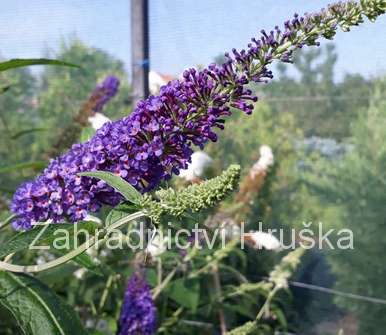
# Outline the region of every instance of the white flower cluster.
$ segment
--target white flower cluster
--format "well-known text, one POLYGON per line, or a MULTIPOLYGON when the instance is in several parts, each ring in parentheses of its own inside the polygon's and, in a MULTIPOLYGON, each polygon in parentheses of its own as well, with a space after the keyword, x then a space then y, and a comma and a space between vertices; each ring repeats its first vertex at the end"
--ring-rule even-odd
POLYGON ((105 123, 110 122, 111 120, 101 113, 97 112, 92 116, 89 117, 88 120, 92 127, 93 128, 96 130, 97 130, 102 127, 105 123))
POLYGON ((192 159, 191 163, 189 163, 188 168, 184 170, 180 170, 180 172, 179 176, 187 181, 191 182, 202 177, 204 174, 206 169, 208 169, 211 165, 213 161, 212 159, 209 155, 202 151, 197 151, 192 154, 191 160, 192 159))
POLYGON ((271 148, 267 145, 262 145, 260 148, 260 157, 258 161, 254 164, 250 171, 251 177, 254 178, 258 175, 262 173, 267 171, 269 167, 271 167, 274 163, 274 156, 271 148))
POLYGON ((280 242, 274 235, 260 231, 255 231, 257 232, 250 232, 246 234, 246 237, 250 237, 245 239, 247 243, 253 247, 253 248, 258 249, 263 249, 275 251, 280 251, 282 247, 280 242))

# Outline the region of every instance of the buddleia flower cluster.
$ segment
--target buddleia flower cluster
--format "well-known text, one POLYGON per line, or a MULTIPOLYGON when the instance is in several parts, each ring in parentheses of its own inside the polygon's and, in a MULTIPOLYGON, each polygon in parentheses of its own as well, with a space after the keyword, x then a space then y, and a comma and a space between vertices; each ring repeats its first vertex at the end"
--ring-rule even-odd
POLYGON ((149 286, 145 280, 143 271, 139 270, 130 277, 126 290, 119 320, 117 335, 150 335, 155 334, 156 328, 156 309, 149 286))
POLYGON ((247 49, 226 54, 226 62, 221 65, 213 64, 202 70, 190 69, 183 72, 183 79, 171 81, 160 89, 160 94, 139 102, 132 114, 118 121, 105 124, 89 142, 74 145, 69 152, 51 162, 47 169, 36 179, 21 186, 14 196, 11 208, 18 217, 12 226, 17 229, 29 229, 34 222, 50 220, 57 222, 68 220, 74 222, 85 218, 88 212, 95 212, 104 204, 117 205, 122 197, 103 182, 87 177, 78 177, 79 172, 94 170, 109 171, 122 177, 143 193, 155 188, 163 181, 178 173, 180 169, 186 169, 192 153, 192 146, 202 147, 209 141, 217 141, 216 129, 223 129, 225 118, 231 114, 231 108, 239 109, 247 114, 251 113, 257 98, 247 86, 252 82, 265 82, 274 76, 267 66, 275 60, 291 63, 293 51, 306 45, 319 45, 318 39, 324 37, 329 39, 333 38, 339 26, 346 32, 351 26, 361 23, 365 15, 372 20, 386 11, 386 0, 364 0, 359 3, 351 1, 337 3, 317 13, 300 16, 296 14, 291 20, 285 22, 283 28, 276 27, 272 32, 261 31, 260 38, 253 38, 247 49))

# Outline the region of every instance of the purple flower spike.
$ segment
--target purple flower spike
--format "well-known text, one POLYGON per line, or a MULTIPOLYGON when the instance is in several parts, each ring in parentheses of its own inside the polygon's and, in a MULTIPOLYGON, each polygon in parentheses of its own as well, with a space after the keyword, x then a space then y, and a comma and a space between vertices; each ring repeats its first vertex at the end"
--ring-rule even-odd
POLYGON ((156 331, 156 308, 154 304, 149 286, 143 276, 142 272, 138 271, 133 274, 128 283, 124 298, 122 306, 117 335, 153 335, 156 331))
POLYGON ((118 91, 120 83, 119 79, 112 75, 108 75, 105 79, 101 84, 97 85, 93 92, 92 92, 91 96, 89 100, 94 102, 92 109, 94 113, 101 112, 103 108, 108 101, 116 95, 118 91))
MULTIPOLYGON (((208 141, 217 141, 217 135, 215 130, 224 128, 225 117, 230 115, 232 107, 241 110, 247 114, 251 113, 257 98, 247 86, 252 82, 266 82, 274 76, 267 66, 274 60, 290 62, 294 51, 306 45, 319 45, 319 37, 333 38, 339 24, 345 31, 351 25, 355 25, 361 22, 363 14, 373 18, 385 12, 380 2, 375 1, 360 3, 349 1, 332 5, 318 13, 303 16, 295 15, 292 20, 286 21, 282 30, 277 27, 271 32, 262 31, 259 39, 253 38, 247 50, 232 50, 232 54, 226 54, 227 61, 221 65, 213 64, 201 71, 190 69, 184 71, 182 80, 175 80, 160 88, 159 96, 140 101, 131 115, 120 120, 107 123, 98 130, 93 138, 87 142, 75 145, 64 155, 51 161, 47 169, 32 182, 23 185, 16 191, 10 208, 19 218, 14 224, 15 229, 30 229, 33 222, 49 220, 56 222, 68 220, 74 222, 81 220, 90 212, 98 211, 103 204, 117 205, 123 198, 109 186, 93 178, 79 177, 78 172, 99 170, 116 173, 143 193, 153 189, 173 174, 178 174, 180 169, 186 169, 193 153, 192 146, 203 148, 208 141)), ((116 91, 119 83, 116 78, 110 76, 95 90, 95 97, 103 96, 93 111, 98 111, 116 91)))

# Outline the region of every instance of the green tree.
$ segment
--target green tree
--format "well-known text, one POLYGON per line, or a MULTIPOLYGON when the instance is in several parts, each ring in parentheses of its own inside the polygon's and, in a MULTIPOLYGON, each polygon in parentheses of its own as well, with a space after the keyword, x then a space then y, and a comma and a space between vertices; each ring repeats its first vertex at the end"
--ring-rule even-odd
MULTIPOLYGON (((328 206, 338 206, 339 210, 336 214, 335 221, 340 228, 352 229, 354 236, 354 250, 338 250, 331 252, 329 257, 333 270, 337 277, 337 288, 345 291, 375 297, 382 298, 386 296, 384 281, 386 270, 382 264, 381 256, 386 248, 386 243, 383 235, 386 231, 385 225, 386 179, 386 131, 386 103, 383 98, 386 91, 386 80, 382 79, 376 83, 370 106, 366 111, 360 114, 353 127, 353 150, 340 162, 326 162, 317 166, 313 172, 314 176, 309 177, 318 193, 328 206)), ((355 313, 360 319, 360 334, 384 334, 386 323, 384 316, 386 309, 384 305, 348 300, 342 298, 338 300, 340 305, 355 313)))
POLYGON ((290 74, 287 71, 287 66, 280 64, 278 67, 279 77, 263 88, 264 97, 269 101, 275 113, 287 112, 293 114, 297 126, 308 136, 332 137, 338 140, 342 140, 350 135, 350 125, 356 118, 358 111, 368 106, 369 82, 359 75, 347 75, 338 83, 334 77, 336 63, 338 58, 333 44, 329 44, 316 50, 302 50, 297 52, 294 59, 295 72, 290 74))

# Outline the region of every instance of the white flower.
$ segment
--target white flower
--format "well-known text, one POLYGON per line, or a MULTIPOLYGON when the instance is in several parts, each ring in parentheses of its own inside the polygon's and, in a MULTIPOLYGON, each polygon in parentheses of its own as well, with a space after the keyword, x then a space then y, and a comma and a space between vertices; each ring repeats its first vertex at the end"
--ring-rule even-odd
POLYGON ((54 255, 49 252, 45 250, 43 250, 39 255, 37 258, 36 263, 39 265, 44 264, 48 262, 52 261, 56 259, 55 255, 54 255))
POLYGON ((46 263, 47 262, 44 256, 39 256, 36 260, 36 264, 41 265, 46 263))
POLYGON ((258 161, 254 164, 251 170, 252 177, 262 172, 265 172, 268 168, 274 164, 274 156, 272 150, 269 146, 263 144, 260 148, 260 157, 258 161))
POLYGON ((100 113, 96 112, 95 115, 89 117, 88 120, 92 127, 96 130, 97 130, 102 127, 105 123, 112 121, 104 115, 100 113))
POLYGON ((192 154, 192 162, 188 164, 188 168, 184 170, 180 170, 180 172, 179 176, 187 181, 192 181, 196 179, 197 178, 202 177, 206 169, 211 165, 213 161, 211 157, 209 155, 202 151, 197 151, 192 154))
POLYGON ((247 239, 245 240, 250 243, 255 249, 260 249, 264 248, 264 249, 277 251, 281 250, 281 244, 279 240, 274 236, 271 234, 259 231, 255 232, 249 233, 246 234, 247 239))
POLYGON ((153 258, 157 258, 167 250, 167 243, 168 239, 167 238, 160 235, 161 234, 156 234, 151 240, 148 245, 147 244, 146 250, 153 258))
POLYGON ((102 249, 100 252, 100 256, 103 257, 107 257, 111 256, 112 253, 111 250, 107 249, 102 249))

